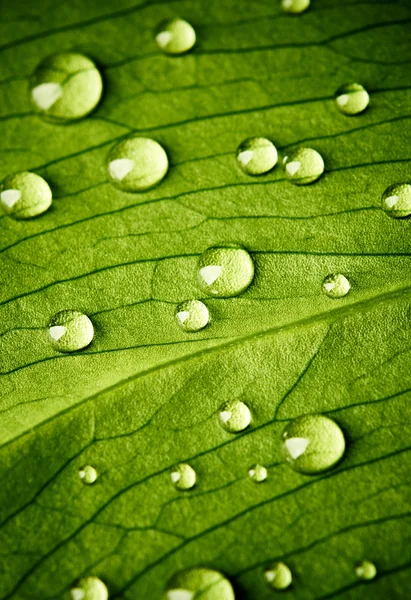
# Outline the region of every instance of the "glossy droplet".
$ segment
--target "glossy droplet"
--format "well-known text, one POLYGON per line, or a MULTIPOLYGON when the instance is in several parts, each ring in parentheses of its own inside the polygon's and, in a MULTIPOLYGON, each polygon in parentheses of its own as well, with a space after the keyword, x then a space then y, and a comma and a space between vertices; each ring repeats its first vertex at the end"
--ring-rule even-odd
POLYGON ((299 148, 292 151, 283 159, 283 165, 286 176, 293 184, 300 185, 304 185, 312 183, 318 179, 324 173, 324 162, 322 157, 316 150, 309 148, 299 148))
POLYGON ((99 578, 91 576, 92 577, 85 577, 79 580, 76 584, 71 590, 71 596, 72 600, 108 600, 108 591, 106 586, 99 578))
POLYGON ((118 187, 124 191, 133 192, 138 192, 147 190, 158 184, 165 176, 168 170, 168 158, 166 153, 162 146, 154 140, 142 137, 133 137, 125 140, 116 145, 109 154, 108 161, 108 170, 111 181, 118 187))
POLYGON ((335 101, 338 108, 344 115, 356 115, 364 111, 367 107, 369 103, 369 97, 368 93, 363 86, 357 83, 349 83, 338 89, 335 96, 335 101))
POLYGON ((83 483, 88 485, 92 484, 96 481, 98 477, 98 473, 94 467, 90 465, 86 465, 79 470, 79 476, 83 483))
POLYGON ((199 300, 188 300, 178 305, 175 314, 178 325, 186 332, 196 332, 204 328, 209 323, 209 312, 205 304, 199 300))
POLYGON ((213 296, 229 297, 238 295, 244 291, 252 282, 254 275, 254 264, 250 255, 245 249, 237 247, 212 247, 205 251, 202 255, 199 261, 198 279, 201 289, 206 293, 213 296))
POLYGON ((282 0, 281 4, 284 11, 291 14, 299 14, 305 11, 310 5, 310 0, 282 0))
POLYGON ((79 350, 84 348, 90 344, 94 335, 94 330, 93 325, 89 318, 83 313, 73 310, 62 310, 53 317, 49 325, 48 332, 50 341, 55 349, 61 352, 69 352, 79 350))
POLYGON ((267 584, 271 589, 276 590, 285 590, 291 585, 292 581, 292 574, 290 568, 284 563, 280 562, 269 566, 265 569, 264 574, 264 578, 267 584))
POLYGON ((357 564, 355 568, 355 573, 358 578, 365 580, 371 580, 375 578, 377 574, 376 566, 372 562, 367 560, 364 560, 357 564))
POLYGON ((191 489, 195 486, 196 482, 196 473, 192 467, 186 463, 182 463, 173 468, 171 472, 171 480, 175 487, 179 490, 187 490, 191 489))
POLYGON ((186 21, 180 18, 175 18, 164 22, 160 25, 156 34, 156 40, 159 47, 164 53, 172 55, 179 55, 187 52, 192 49, 196 41, 196 34, 194 28, 186 21))
POLYGON ((6 177, 2 184, 0 196, 0 200, 4 211, 15 219, 26 219, 38 216, 43 213, 51 206, 52 200, 52 193, 48 184, 43 178, 36 174, 29 172, 19 172, 6 177))
POLYGON ((393 218, 405 218, 411 216, 411 185, 406 183, 394 184, 387 188, 382 197, 382 207, 387 215, 393 218))
POLYGON ((342 298, 347 295, 350 290, 350 283, 348 279, 342 274, 329 274, 324 280, 322 285, 323 291, 327 296, 331 298, 336 299, 342 298))
POLYGON ((254 482, 259 483, 260 483, 266 480, 267 476, 267 469, 263 466, 259 464, 255 464, 250 468, 248 472, 249 476, 254 482))
POLYGON ((278 156, 277 151, 273 143, 269 140, 265 138, 254 137, 246 139, 237 149, 237 160, 242 170, 249 175, 260 175, 268 172, 277 164, 278 156))
POLYGON ((227 403, 221 407, 219 414, 220 423, 225 430, 231 433, 241 432, 248 427, 251 421, 251 413, 247 405, 241 401, 236 400, 232 402, 227 403))
POLYGON ((164 596, 164 600, 196 600, 201 598, 201 600, 235 600, 233 589, 229 581, 219 572, 214 570, 203 568, 190 568, 179 572, 172 577, 167 585, 164 596))
POLYGON ((71 53, 53 54, 45 59, 39 66, 31 78, 30 89, 31 99, 36 111, 47 119, 56 122, 67 122, 79 119, 90 113, 97 106, 102 94, 102 79, 99 71, 93 61, 81 54, 71 53))
POLYGON ((342 431, 335 421, 325 416, 318 414, 313 414, 299 417, 287 425, 283 434, 282 452, 287 463, 296 471, 307 474, 316 474, 331 468, 343 457, 345 449, 345 439, 342 431))

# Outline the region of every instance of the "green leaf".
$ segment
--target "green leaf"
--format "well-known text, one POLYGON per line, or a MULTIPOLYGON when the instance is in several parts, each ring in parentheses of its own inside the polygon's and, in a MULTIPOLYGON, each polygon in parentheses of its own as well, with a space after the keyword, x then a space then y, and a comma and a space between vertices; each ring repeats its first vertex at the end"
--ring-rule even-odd
POLYGON ((1 375, 0 598, 14 600, 64 598, 77 578, 94 574, 107 583, 111 597, 156 599, 177 569, 199 565, 218 569, 230 577, 239 599, 262 600, 273 596, 263 581, 264 566, 279 559, 293 572, 293 586, 285 593, 289 599, 406 599, 411 584, 410 457, 410 222, 388 218, 380 208, 380 196, 390 184, 410 180, 411 90, 409 83, 411 5, 406 1, 359 1, 315 0, 303 16, 285 15, 278 2, 178 1, 27 2, 18 0, 3 5, 0 44, 1 177, 20 170, 32 170, 47 179, 55 195, 51 210, 30 222, 0 216, 0 367, 1 375), (66 50, 81 51, 98 62, 106 89, 97 111, 83 121, 63 127, 43 121, 31 111, 27 90, 29 76, 47 55, 66 50), (239 298, 206 300, 213 322, 199 333, 186 334, 173 321, 176 304, 199 294, 195 274, 198 257, 207 247, 223 242, 243 244, 252 254, 257 269, 254 283, 239 298), (341 425, 347 440, 346 456, 335 469, 315 477, 296 473, 283 463, 279 446, 283 428, 290 419, 312 411, 330 415, 341 425), (114 142, 133 132, 153 137, 166 148, 171 164, 168 176, 157 188, 141 194, 125 194, 107 182, 106 157, 114 142), (236 166, 235 149, 245 138, 257 135, 273 140, 281 154, 304 143, 323 155, 327 173, 314 185, 298 188, 286 181, 279 165, 267 175, 251 179, 236 166), (87 350, 63 355, 52 350, 44 330, 52 314, 67 308, 84 311, 95 324, 95 339, 87 350), (161 20, 180 15, 195 26, 198 43, 192 53, 168 58, 155 47, 153 32, 161 20), (371 94, 370 108, 355 118, 337 112, 332 96, 342 83, 361 82, 371 94), (221 428, 216 415, 222 403, 240 398, 252 409, 252 425, 235 436, 221 428), (321 291, 322 278, 337 271, 347 275, 353 288, 343 300, 328 299, 321 291), (197 471, 195 489, 179 493, 170 482, 170 468, 185 461, 197 471), (377 579, 366 582, 355 578, 354 566, 364 558, 377 564, 377 579), (256 485, 246 473, 255 462, 267 466, 268 480, 256 485), (77 471, 90 463, 100 474, 94 485, 83 485, 77 471))

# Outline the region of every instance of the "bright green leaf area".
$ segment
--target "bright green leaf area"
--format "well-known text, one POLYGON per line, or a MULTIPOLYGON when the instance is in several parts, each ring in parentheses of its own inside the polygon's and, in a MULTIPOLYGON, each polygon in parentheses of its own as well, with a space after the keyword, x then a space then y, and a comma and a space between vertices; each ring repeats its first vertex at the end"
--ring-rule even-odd
POLYGON ((19 170, 32 170, 47 179, 54 193, 53 207, 31 222, 0 216, 0 598, 16 600, 61 599, 80 576, 97 575, 107 584, 111 598, 156 600, 175 571, 195 565, 219 569, 233 582, 238 600, 264 600, 274 596, 263 581, 264 566, 277 560, 287 563, 294 577, 284 599, 406 600, 411 584, 411 493, 410 352, 411 316, 410 221, 389 219, 380 208, 380 196, 390 184, 411 180, 411 5, 409 0, 312 0, 310 10, 299 16, 286 15, 277 0, 83 1, 3 0, 0 25, 0 178, 19 170), (41 120, 29 105, 28 77, 48 54, 67 50, 85 53, 96 61, 104 77, 104 96, 96 111, 83 121, 61 127, 41 120), (300 475, 281 462, 280 433, 291 418, 318 411, 334 418, 346 434, 347 452, 338 467, 319 476, 300 475), (114 143, 133 132, 154 138, 164 146, 170 158, 170 172, 158 187, 140 194, 127 194, 109 184, 105 160, 114 143), (287 182, 280 166, 255 179, 239 170, 234 153, 245 137, 264 136, 275 142, 281 158, 300 143, 315 148, 324 158, 327 172, 312 186, 297 187, 287 182), (203 299, 195 278, 197 258, 209 245, 239 242, 251 252, 257 269, 254 283, 240 297, 203 299), (95 325, 95 339, 85 351, 62 355, 52 349, 44 330, 52 314, 68 308, 87 313, 95 325), (192 53, 179 57, 163 56, 152 37, 159 22, 180 15, 194 25, 198 42, 192 53), (209 327, 188 335, 174 323, 175 305, 192 297, 204 300, 213 316, 209 327), (347 82, 361 82, 370 93, 370 108, 356 117, 343 116, 333 104, 334 91, 347 82), (217 421, 218 408, 238 397, 252 409, 252 424, 243 434, 231 435, 217 421), (170 469, 177 463, 189 463, 198 473, 195 489, 181 493, 171 484, 170 469), (344 273, 353 286, 345 299, 329 299, 320 288, 328 273, 344 273), (353 568, 362 559, 374 561, 379 573, 374 581, 358 581, 353 568), (251 464, 267 466, 268 480, 256 485, 247 474, 251 464), (88 463, 100 474, 94 485, 84 485, 77 472, 88 463))

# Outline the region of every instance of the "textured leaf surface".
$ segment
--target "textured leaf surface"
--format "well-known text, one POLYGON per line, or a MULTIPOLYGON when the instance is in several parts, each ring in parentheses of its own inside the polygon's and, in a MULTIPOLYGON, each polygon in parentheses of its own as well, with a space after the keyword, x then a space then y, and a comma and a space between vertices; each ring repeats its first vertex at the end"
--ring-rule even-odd
POLYGON ((311 10, 299 17, 286 16, 275 1, 172 1, 28 2, 20 0, 2 5, 0 60, 1 178, 16 170, 32 170, 48 179, 55 197, 51 211, 27 223, 0 216, 0 457, 0 597, 16 599, 64 598, 77 577, 92 573, 106 581, 112 597, 156 599, 175 570, 199 564, 223 570, 235 584, 237 597, 252 600, 270 598, 261 573, 267 562, 282 558, 295 573, 289 599, 405 599, 409 595, 411 558, 410 497, 410 235, 409 222, 390 220, 380 209, 380 196, 389 184, 410 179, 411 89, 409 85, 411 7, 409 2, 313 0, 311 10), (27 89, 30 74, 46 55, 63 50, 81 51, 95 59, 104 75, 105 95, 95 114, 83 121, 63 127, 42 122, 30 108, 27 89), (206 300, 214 320, 204 331, 188 335, 177 329, 173 317, 176 303, 199 295, 195 277, 196 260, 206 247, 221 242, 239 242, 250 250, 258 268, 254 284, 239 298, 206 300), (316 478, 294 473, 281 463, 279 439, 286 420, 313 411, 332 415, 343 428, 349 444, 345 459, 335 470, 316 478), (123 193, 108 183, 105 162, 111 145, 133 131, 152 136, 166 147, 172 165, 165 181, 153 191, 136 195, 123 193), (317 184, 297 189, 286 181, 280 167, 260 178, 249 178, 238 169, 234 157, 239 142, 255 134, 269 137, 283 153, 303 142, 323 154, 327 172, 317 184), (63 356, 50 349, 44 329, 51 315, 64 308, 80 309, 92 317, 97 333, 91 346, 83 352, 63 356), (151 36, 159 21, 178 14, 195 25, 199 41, 193 53, 175 59, 160 54, 151 36), (363 115, 350 119, 335 111, 333 92, 346 81, 361 81, 371 93, 371 105, 363 115), (222 402, 241 397, 252 409, 251 429, 234 437, 220 428, 215 415, 222 402), (169 468, 183 460, 197 469, 198 485, 189 493, 176 492, 170 483, 169 468), (337 302, 322 295, 321 282, 329 272, 344 272, 353 284, 349 296, 337 302), (352 568, 363 557, 375 561, 380 576, 373 582, 357 582, 352 568), (249 465, 258 462, 268 466, 268 481, 256 486, 247 476, 249 465), (94 486, 83 486, 77 470, 90 462, 101 475, 94 486))

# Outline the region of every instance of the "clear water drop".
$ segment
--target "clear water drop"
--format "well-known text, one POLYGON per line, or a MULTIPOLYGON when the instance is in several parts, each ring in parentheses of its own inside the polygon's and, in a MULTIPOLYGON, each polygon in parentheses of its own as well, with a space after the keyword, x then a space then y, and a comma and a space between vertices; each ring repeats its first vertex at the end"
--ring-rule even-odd
POLYGON ((364 560, 357 564, 355 568, 355 572, 356 576, 360 579, 367 580, 371 580, 375 578, 377 574, 377 570, 375 564, 368 560, 364 560))
POLYGON ((316 150, 309 148, 299 148, 292 151, 283 159, 283 165, 286 177, 294 184, 299 185, 304 185, 312 183, 318 179, 324 173, 324 162, 322 157, 316 150))
POLYGON ((185 463, 182 463, 173 468, 170 475, 172 482, 177 489, 183 491, 192 489, 196 483, 196 472, 190 465, 185 463))
POLYGON ((273 564, 266 567, 264 571, 264 577, 265 581, 269 587, 273 590, 285 590, 291 585, 292 581, 292 573, 290 569, 286 564, 282 562, 278 562, 273 564))
POLYGON ((244 402, 237 400, 227 403, 222 406, 219 412, 219 420, 222 427, 227 431, 231 433, 237 433, 246 429, 251 424, 251 413, 248 407, 244 402))
POLYGON ((160 49, 165 53, 171 55, 179 55, 187 52, 192 49, 196 41, 196 34, 194 29, 190 23, 180 18, 176 18, 163 22, 159 27, 156 34, 156 41, 160 49))
POLYGON ((80 312, 73 310, 62 310, 55 315, 51 320, 49 324, 48 331, 49 338, 54 349, 60 352, 70 352, 79 350, 84 348, 90 344, 94 335, 94 330, 93 325, 88 316, 80 312))
POLYGON ((368 93, 362 85, 357 83, 350 83, 344 85, 338 89, 335 95, 335 102, 337 107, 343 114, 351 116, 356 115, 364 111, 367 107, 369 103, 369 97, 368 93))
POLYGON ((237 160, 239 165, 244 172, 250 175, 260 175, 269 172, 277 164, 278 156, 277 151, 273 143, 266 138, 254 137, 247 139, 241 143, 237 150, 237 160))
POLYGON ((175 574, 169 581, 166 588, 164 596, 164 600, 196 600, 201 598, 201 600, 235 600, 234 590, 227 578, 223 576, 220 572, 210 569, 198 567, 186 569, 175 574))
POLYGON ((284 11, 291 14, 299 14, 307 10, 310 5, 310 0, 282 0, 281 4, 284 11))
POLYGON ((329 298, 338 299, 342 298, 348 294, 350 290, 351 286, 349 280, 343 274, 337 273, 339 274, 330 274, 326 276, 323 282, 322 287, 324 294, 328 296, 329 298))
POLYGON ((344 455, 345 449, 345 439, 342 431, 335 421, 323 415, 317 414, 311 414, 297 418, 288 424, 283 432, 282 445, 282 451, 285 460, 295 471, 306 474, 316 474, 329 469, 338 463, 344 455))
POLYGON ((92 484, 97 480, 98 476, 97 470, 92 466, 91 465, 87 465, 81 468, 80 468, 78 473, 80 478, 84 484, 90 485, 92 484))
POLYGON ((200 258, 198 268, 198 278, 199 284, 203 292, 212 296, 229 297, 238 295, 247 289, 253 280, 254 274, 254 263, 249 253, 245 249, 238 247, 212 247, 205 251, 200 258))
POLYGON ((259 483, 264 482, 267 478, 267 469, 263 466, 259 464, 256 464, 251 467, 250 468, 248 472, 249 476, 254 482, 259 483))
POLYGON ((41 63, 32 76, 30 84, 30 91, 31 99, 36 111, 48 120, 59 123, 69 122, 86 116, 94 109, 100 100, 103 87, 101 75, 94 62, 84 55, 75 53, 62 53, 49 56, 41 63))
POLYGON ((387 215, 393 218, 405 218, 411 216, 411 185, 406 183, 399 184, 395 184, 388 187, 385 191, 382 197, 382 208, 387 215))
POLYGON ((139 192, 147 190, 155 186, 164 178, 167 173, 169 164, 167 154, 161 145, 153 139, 142 137, 132 137, 122 141, 113 148, 110 153, 108 159, 108 171, 111 182, 124 191, 131 192, 139 192))
POLYGON ((185 332, 196 332, 206 327, 209 321, 209 311, 205 304, 199 300, 189 300, 179 304, 177 307, 175 315, 178 324, 185 332))
POLYGON ((98 578, 93 576, 81 578, 71 590, 70 593, 72 600, 108 600, 108 591, 106 585, 98 578))
POLYGON ((35 173, 27 172, 20 172, 7 176, 2 183, 0 195, 0 202, 5 213, 17 219, 26 219, 38 216, 43 213, 51 206, 52 200, 52 193, 48 184, 44 179, 35 173))

